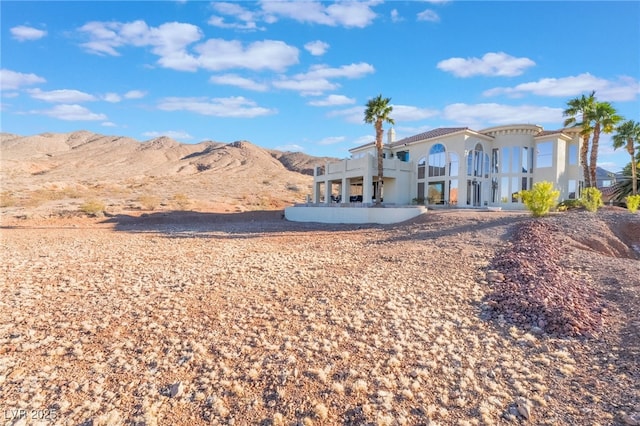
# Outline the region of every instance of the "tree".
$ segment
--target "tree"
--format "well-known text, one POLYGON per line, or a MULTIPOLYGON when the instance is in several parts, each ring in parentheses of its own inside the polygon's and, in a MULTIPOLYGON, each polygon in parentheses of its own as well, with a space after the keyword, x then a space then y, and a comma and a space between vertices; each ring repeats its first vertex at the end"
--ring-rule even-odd
POLYGON ((599 141, 601 133, 607 134, 613 132, 617 124, 622 121, 622 117, 618 115, 616 109, 608 102, 596 102, 595 106, 587 115, 588 120, 591 122, 591 127, 593 130, 593 136, 592 140, 589 166, 591 186, 596 187, 596 182, 597 157, 598 155, 599 141))
POLYGON ((630 167, 632 188, 631 195, 638 195, 637 179, 636 144, 640 149, 640 124, 632 120, 628 120, 616 128, 617 133, 613 137, 613 145, 614 149, 618 149, 624 146, 631 157, 630 167))
POLYGON ((367 102, 365 113, 364 122, 370 124, 374 124, 376 135, 377 169, 377 181, 375 197, 377 206, 381 203, 381 193, 383 181, 383 139, 384 135, 383 126, 384 121, 394 126, 394 120, 390 117, 393 107, 389 104, 392 98, 383 98, 381 94, 367 102))
MULTIPOLYGON (((596 101, 594 90, 589 96, 585 96, 584 94, 580 97, 572 99, 567 102, 567 107, 563 112, 563 116, 569 117, 564 122, 564 126, 567 127, 572 125, 581 128, 582 143, 580 151, 580 162, 583 168, 584 183, 586 188, 592 186, 590 171, 588 161, 588 152, 590 143, 590 137, 593 131, 588 116, 595 107, 596 101)), ((593 181, 593 185, 597 184, 593 181)))

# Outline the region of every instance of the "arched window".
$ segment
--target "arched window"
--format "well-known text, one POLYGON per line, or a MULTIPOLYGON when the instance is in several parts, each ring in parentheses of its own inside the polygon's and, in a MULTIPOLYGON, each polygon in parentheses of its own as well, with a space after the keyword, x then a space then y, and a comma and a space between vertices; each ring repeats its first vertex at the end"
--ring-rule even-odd
POLYGON ((446 151, 444 145, 440 144, 436 144, 429 150, 428 169, 428 176, 433 177, 446 176, 446 151))

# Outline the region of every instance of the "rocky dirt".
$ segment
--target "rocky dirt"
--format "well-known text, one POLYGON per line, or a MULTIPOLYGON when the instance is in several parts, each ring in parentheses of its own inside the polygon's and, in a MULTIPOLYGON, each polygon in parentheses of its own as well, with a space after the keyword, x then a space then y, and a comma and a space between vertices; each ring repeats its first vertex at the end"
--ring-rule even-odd
POLYGON ((282 218, 282 211, 231 213, 125 213, 103 218, 62 217, 22 219, 2 216, 0 263, 0 404, 5 424, 37 424, 31 416, 49 417, 39 424, 79 425, 322 424, 368 425, 387 424, 463 425, 526 424, 551 425, 632 425, 640 422, 640 252, 640 215, 608 207, 595 214, 576 210, 536 220, 523 213, 449 210, 433 211, 403 224, 384 226, 328 225, 290 223, 282 218))

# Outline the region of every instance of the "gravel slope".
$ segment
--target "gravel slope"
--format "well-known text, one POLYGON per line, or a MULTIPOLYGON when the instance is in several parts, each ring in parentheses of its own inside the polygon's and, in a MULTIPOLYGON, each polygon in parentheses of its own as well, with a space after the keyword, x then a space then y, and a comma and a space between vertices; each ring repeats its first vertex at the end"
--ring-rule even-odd
POLYGON ((21 410, 48 410, 54 419, 43 424, 80 425, 152 424, 169 425, 233 424, 429 424, 452 425, 497 424, 631 424, 640 414, 640 348, 640 262, 630 246, 640 243, 640 217, 621 210, 604 210, 598 213, 570 212, 541 220, 551 229, 555 262, 570 270, 607 305, 601 328, 589 339, 551 335, 487 314, 494 283, 489 277, 500 254, 517 251, 513 238, 520 225, 532 221, 525 213, 441 211, 395 226, 339 226, 288 223, 275 213, 229 216, 200 214, 82 220, 4 221, 0 237, 0 405, 7 424, 27 424, 11 414, 21 410))

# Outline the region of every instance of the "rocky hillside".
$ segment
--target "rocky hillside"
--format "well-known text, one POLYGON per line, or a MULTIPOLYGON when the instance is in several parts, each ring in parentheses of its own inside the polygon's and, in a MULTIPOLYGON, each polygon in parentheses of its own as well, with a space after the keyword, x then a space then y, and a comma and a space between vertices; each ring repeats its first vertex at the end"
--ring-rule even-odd
POLYGON ((223 206, 226 211, 232 204, 233 210, 242 209, 281 207, 286 204, 303 201, 311 191, 313 165, 323 163, 328 159, 309 156, 305 154, 267 150, 246 141, 227 143, 207 141, 196 144, 184 144, 167 137, 161 137, 142 142, 126 137, 101 135, 85 131, 58 134, 50 133, 28 136, 21 136, 5 133, 0 134, 0 175, 2 182, 3 207, 47 204, 34 199, 34 194, 46 201, 56 201, 66 198, 80 198, 95 197, 104 199, 115 206, 135 204, 136 197, 153 196, 165 201, 178 194, 183 198, 188 198, 201 206, 223 206))

